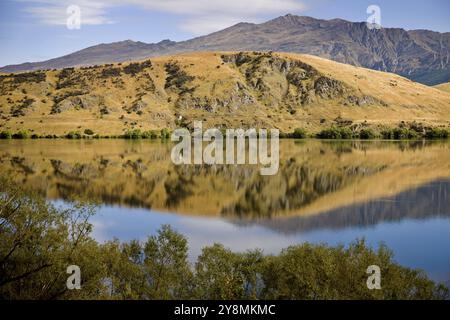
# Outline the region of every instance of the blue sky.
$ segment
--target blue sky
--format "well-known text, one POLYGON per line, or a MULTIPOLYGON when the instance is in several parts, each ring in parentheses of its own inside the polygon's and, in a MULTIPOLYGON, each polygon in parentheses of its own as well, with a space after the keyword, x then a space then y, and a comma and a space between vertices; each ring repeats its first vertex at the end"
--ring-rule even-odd
POLYGON ((46 60, 76 51, 92 45, 130 39, 145 42, 156 42, 166 39, 179 41, 216 31, 239 22, 262 22, 289 13, 327 19, 340 18, 352 21, 366 21, 368 15, 366 11, 368 6, 374 4, 381 8, 382 27, 401 27, 407 29, 428 29, 443 32, 450 32, 450 0, 409 1, 405 0, 244 0, 85 0, 0 0, 0 66, 17 63, 46 60), (69 30, 66 24, 68 16, 66 10, 71 5, 77 5, 81 10, 81 29, 69 30))

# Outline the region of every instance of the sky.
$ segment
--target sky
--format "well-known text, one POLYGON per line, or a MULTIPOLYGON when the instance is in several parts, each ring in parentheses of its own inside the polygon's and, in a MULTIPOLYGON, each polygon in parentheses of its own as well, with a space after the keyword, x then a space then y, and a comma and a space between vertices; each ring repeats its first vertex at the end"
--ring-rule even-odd
POLYGON ((407 29, 427 29, 442 32, 450 32, 450 0, 305 0, 77 0, 0 0, 0 66, 18 63, 40 61, 58 57, 93 45, 131 39, 148 43, 158 42, 165 39, 177 41, 183 40, 217 31, 240 22, 260 23, 290 13, 324 19, 340 18, 351 21, 366 21, 370 15, 366 9, 371 5, 379 5, 381 16, 381 26, 386 27, 399 27, 407 29), (80 28, 74 28, 80 20, 80 28))

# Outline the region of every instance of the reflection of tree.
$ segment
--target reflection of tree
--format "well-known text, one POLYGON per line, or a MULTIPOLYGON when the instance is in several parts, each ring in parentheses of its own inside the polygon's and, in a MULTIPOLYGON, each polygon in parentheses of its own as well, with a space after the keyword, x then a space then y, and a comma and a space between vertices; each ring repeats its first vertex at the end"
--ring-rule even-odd
POLYGON ((169 172, 169 175, 167 179, 164 184, 165 189, 166 193, 166 204, 169 208, 176 207, 181 201, 187 197, 192 194, 193 183, 193 179, 192 174, 188 175, 182 173, 182 167, 175 166, 173 171, 169 172))

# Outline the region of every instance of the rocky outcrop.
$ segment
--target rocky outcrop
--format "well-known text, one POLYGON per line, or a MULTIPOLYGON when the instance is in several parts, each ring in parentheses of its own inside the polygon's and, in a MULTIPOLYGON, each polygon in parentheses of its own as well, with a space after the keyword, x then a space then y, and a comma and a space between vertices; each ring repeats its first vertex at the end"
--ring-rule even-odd
POLYGON ((276 105, 283 104, 292 110, 296 108, 309 105, 319 100, 340 100, 342 104, 362 106, 369 105, 386 105, 385 103, 373 97, 367 95, 363 95, 340 81, 324 75, 310 65, 300 61, 296 61, 279 57, 270 53, 260 53, 256 52, 250 53, 242 52, 235 54, 222 55, 222 60, 232 65, 240 71, 245 77, 247 81, 247 86, 259 93, 258 100, 266 105, 276 105))
POLYGON ((103 98, 99 96, 91 95, 84 95, 80 96, 71 96, 65 99, 60 102, 56 103, 52 109, 52 114, 64 112, 68 110, 91 109, 97 108, 98 106, 103 104, 103 98))

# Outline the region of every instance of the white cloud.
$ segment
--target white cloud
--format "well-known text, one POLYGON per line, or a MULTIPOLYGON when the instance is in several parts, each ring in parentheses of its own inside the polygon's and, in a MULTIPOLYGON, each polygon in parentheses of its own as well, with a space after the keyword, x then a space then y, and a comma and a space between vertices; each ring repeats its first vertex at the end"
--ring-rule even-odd
POLYGON ((259 22, 264 17, 280 14, 293 13, 304 10, 304 5, 301 0, 175 0, 90 0, 15 0, 27 3, 26 11, 30 13, 43 23, 53 25, 64 25, 67 19, 66 8, 70 5, 80 5, 82 16, 82 24, 91 25, 107 24, 112 22, 107 14, 107 9, 111 7, 124 6, 136 6, 145 10, 179 15, 183 17, 180 28, 197 35, 204 34, 222 29, 239 22, 259 22))
POLYGON ((85 25, 99 25, 111 23, 113 22, 107 18, 107 9, 110 5, 102 1, 76 0, 58 0, 54 1, 46 0, 17 0, 15 1, 30 3, 29 5, 24 8, 24 11, 35 17, 42 23, 50 25, 66 25, 68 16, 67 8, 72 5, 76 5, 80 7, 81 13, 81 23, 85 25))
POLYGON ((294 11, 303 9, 302 3, 295 0, 230 0, 226 1, 222 0, 140 0, 128 0, 121 2, 133 3, 150 9, 179 14, 184 15, 195 15, 199 16, 210 15, 232 16, 239 15, 256 15, 294 11))

